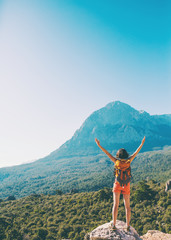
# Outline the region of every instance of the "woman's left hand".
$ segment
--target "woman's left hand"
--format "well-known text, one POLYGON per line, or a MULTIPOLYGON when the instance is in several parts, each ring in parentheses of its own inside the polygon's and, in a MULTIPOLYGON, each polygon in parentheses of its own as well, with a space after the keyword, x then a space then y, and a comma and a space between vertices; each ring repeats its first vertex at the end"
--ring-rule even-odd
POLYGON ((100 141, 96 138, 95 137, 95 141, 98 146, 100 145, 100 141))

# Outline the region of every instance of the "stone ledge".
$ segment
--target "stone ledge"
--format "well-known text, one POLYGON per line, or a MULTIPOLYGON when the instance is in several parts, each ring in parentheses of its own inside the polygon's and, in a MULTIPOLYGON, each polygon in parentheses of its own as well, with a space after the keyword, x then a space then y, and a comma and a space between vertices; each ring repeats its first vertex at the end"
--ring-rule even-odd
POLYGON ((137 232, 136 231, 133 227, 130 227, 130 231, 127 231, 126 228, 126 223, 122 221, 117 220, 116 225, 117 229, 118 230, 114 231, 111 229, 112 221, 108 223, 106 223, 98 227, 91 232, 85 238, 85 240, 139 240, 141 239, 137 232))
POLYGON ((164 233, 157 230, 150 230, 144 235, 140 237, 144 240, 170 240, 171 238, 171 234, 164 233))

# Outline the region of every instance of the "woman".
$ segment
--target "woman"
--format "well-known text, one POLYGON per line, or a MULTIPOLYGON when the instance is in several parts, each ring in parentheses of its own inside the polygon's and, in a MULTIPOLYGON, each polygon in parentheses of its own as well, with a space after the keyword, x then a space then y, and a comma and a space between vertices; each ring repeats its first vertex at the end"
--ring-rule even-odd
POLYGON ((113 218, 113 224, 112 229, 116 231, 116 222, 117 218, 120 195, 121 192, 123 194, 124 202, 126 213, 126 220, 127 228, 128 232, 130 229, 130 225, 129 225, 131 217, 130 198, 130 181, 131 177, 130 168, 130 164, 132 161, 134 159, 141 149, 145 141, 145 137, 144 137, 141 144, 140 145, 136 151, 130 156, 129 155, 125 149, 119 149, 116 155, 116 157, 112 156, 109 152, 100 145, 100 141, 96 138, 95 140, 99 148, 114 162, 116 170, 114 186, 113 187, 113 197, 114 201, 112 214, 113 218))

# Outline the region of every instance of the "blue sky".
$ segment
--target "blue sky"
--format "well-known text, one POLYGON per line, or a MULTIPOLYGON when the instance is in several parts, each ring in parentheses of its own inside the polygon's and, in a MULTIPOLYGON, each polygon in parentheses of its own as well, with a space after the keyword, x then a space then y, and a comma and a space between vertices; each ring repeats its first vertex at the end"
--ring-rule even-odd
POLYGON ((145 1, 125 0, 121 1, 109 0, 54 0, 34 0, 0 1, 0 62, 1 66, 0 77, 0 108, 2 116, 0 124, 0 143, 2 150, 0 154, 0 166, 13 165, 37 159, 46 155, 56 149, 73 135, 75 131, 92 112, 104 106, 111 101, 120 100, 139 110, 143 109, 152 114, 158 114, 171 113, 170 103, 171 99, 171 42, 170 17, 171 1, 145 1))

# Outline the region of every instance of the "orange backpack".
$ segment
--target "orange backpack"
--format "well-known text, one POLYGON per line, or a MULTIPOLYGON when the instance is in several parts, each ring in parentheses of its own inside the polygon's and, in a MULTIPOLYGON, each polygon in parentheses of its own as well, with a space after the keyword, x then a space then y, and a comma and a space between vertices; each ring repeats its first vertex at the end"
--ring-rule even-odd
POLYGON ((122 185, 127 185, 130 181, 132 176, 131 175, 131 171, 130 162, 129 158, 128 160, 122 159, 117 159, 115 163, 114 174, 114 175, 116 179, 116 181, 118 181, 122 187, 122 185))

